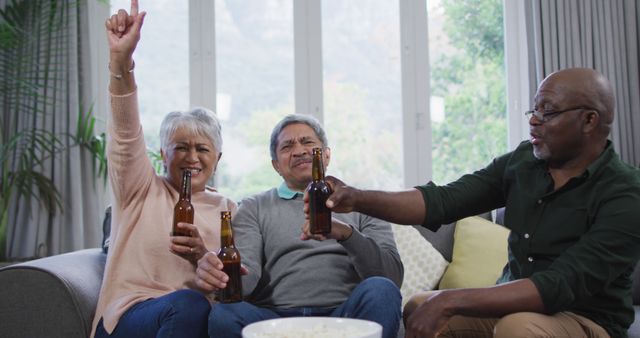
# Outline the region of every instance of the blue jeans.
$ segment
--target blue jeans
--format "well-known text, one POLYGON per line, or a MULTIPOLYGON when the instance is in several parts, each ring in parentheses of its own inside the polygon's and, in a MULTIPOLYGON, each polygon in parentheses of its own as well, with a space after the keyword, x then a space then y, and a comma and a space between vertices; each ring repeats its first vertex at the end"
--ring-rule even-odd
POLYGON ((119 320, 117 325, 111 335, 104 330, 102 318, 97 324, 95 338, 108 337, 120 337, 124 338, 135 337, 139 338, 144 337, 207 337, 207 317, 211 309, 209 302, 201 293, 188 289, 182 289, 154 299, 150 299, 137 304, 128 309, 119 320))
POLYGON ((389 279, 381 277, 370 277, 359 284, 352 292, 348 299, 342 304, 336 308, 318 308, 308 307, 289 309, 270 309, 258 307, 246 302, 224 304, 220 303, 214 305, 209 316, 209 336, 213 338, 217 337, 224 338, 241 337, 241 331, 246 325, 263 320, 285 317, 312 316, 347 317, 368 320, 379 323, 383 328, 383 338, 396 338, 401 316, 401 295, 398 287, 389 279))

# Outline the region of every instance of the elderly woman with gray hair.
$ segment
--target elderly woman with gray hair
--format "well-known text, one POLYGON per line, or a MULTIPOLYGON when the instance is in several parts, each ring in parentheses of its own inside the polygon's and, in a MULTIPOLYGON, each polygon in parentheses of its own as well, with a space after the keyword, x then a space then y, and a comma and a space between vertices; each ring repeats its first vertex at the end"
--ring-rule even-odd
POLYGON ((197 260, 208 251, 216 250, 220 244, 220 211, 230 210, 235 214, 236 204, 205 185, 214 173, 221 155, 222 142, 219 122, 213 113, 205 109, 196 109, 186 112, 174 112, 167 115, 161 125, 161 153, 166 175, 157 175, 147 155, 139 116, 132 55, 138 43, 145 12, 138 12, 138 2, 133 0, 130 13, 122 9, 108 19, 106 25, 110 51, 110 73, 111 112, 108 125, 108 145, 109 177, 113 193, 113 214, 110 238, 111 242, 106 264, 103 282, 94 319, 92 337, 206 337, 210 302, 208 297, 193 288, 197 260), (192 201, 195 211, 193 224, 179 223, 180 228, 191 236, 171 236, 173 209, 178 199, 183 173, 186 169, 192 173, 192 201))

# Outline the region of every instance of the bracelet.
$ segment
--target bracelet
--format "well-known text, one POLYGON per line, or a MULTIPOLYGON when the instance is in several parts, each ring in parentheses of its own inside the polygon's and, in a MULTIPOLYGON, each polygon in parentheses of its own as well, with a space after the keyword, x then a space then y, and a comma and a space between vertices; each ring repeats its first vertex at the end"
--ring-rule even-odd
MULTIPOLYGON (((123 78, 123 74, 116 74, 111 71, 110 62, 108 66, 111 75, 112 75, 115 79, 120 80, 123 78)), ((131 68, 127 71, 127 73, 131 73, 134 71, 135 65, 135 60, 132 60, 132 64, 131 68)))

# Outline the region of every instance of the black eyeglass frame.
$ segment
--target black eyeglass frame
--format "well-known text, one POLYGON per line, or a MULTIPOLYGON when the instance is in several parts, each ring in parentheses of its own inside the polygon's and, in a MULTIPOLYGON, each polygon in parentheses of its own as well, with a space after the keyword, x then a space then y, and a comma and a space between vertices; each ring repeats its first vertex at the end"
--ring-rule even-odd
POLYGON ((577 110, 590 110, 595 112, 599 115, 598 111, 592 108, 581 106, 577 107, 574 107, 567 109, 559 111, 545 111, 543 112, 535 110, 529 110, 523 113, 529 121, 534 115, 540 123, 545 123, 552 119, 560 114, 570 111, 577 110))

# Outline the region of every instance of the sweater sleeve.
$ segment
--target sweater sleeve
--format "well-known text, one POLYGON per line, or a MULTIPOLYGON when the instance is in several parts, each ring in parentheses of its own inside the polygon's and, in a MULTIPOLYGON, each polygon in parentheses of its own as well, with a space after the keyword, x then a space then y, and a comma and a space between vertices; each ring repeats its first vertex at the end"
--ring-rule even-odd
POLYGON ((242 201, 232 222, 235 244, 240 252, 242 264, 249 270, 249 274, 242 277, 243 289, 244 296, 250 295, 257 285, 261 277, 261 263, 264 259, 263 254, 263 241, 259 225, 257 204, 254 199, 249 198, 242 201))
POLYGON ((353 229, 353 233, 347 240, 340 242, 348 253, 351 258, 357 272, 362 279, 373 276, 382 276, 391 279, 400 288, 403 279, 404 269, 398 252, 396 246, 390 223, 368 216, 360 214, 354 214, 353 221, 349 222, 353 229))
POLYGON ((146 148, 139 116, 137 96, 137 91, 124 95, 111 95, 111 112, 108 123, 108 134, 107 153, 109 165, 109 174, 116 203, 128 205, 137 194, 144 193, 148 189, 155 174, 154 170, 146 153, 146 148))

